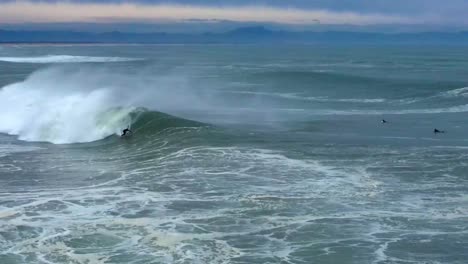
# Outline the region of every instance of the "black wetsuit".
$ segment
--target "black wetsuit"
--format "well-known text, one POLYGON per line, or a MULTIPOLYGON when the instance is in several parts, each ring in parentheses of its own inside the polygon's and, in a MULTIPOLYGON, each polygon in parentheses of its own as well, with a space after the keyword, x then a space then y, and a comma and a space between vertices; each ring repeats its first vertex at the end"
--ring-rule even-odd
POLYGON ((128 134, 128 133, 132 133, 132 131, 127 128, 122 131, 122 135, 120 136, 124 136, 128 134))

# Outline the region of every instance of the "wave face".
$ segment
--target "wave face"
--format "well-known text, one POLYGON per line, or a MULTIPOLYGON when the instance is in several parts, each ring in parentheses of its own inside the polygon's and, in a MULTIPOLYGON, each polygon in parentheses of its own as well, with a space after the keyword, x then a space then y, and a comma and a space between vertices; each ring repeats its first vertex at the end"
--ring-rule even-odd
POLYGON ((104 57, 82 56, 60 55, 46 55, 48 56, 28 57, 0 57, 0 61, 16 63, 36 63, 40 64, 55 63, 74 63, 95 62, 115 62, 134 61, 140 59, 135 58, 113 57, 104 57))

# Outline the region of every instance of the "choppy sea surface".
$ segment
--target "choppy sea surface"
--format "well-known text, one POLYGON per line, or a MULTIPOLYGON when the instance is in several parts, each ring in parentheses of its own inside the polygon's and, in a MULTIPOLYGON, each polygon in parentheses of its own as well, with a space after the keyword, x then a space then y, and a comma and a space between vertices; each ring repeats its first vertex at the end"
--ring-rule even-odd
POLYGON ((0 263, 80 263, 353 263, 433 263, 462 264, 468 261, 468 47, 363 46, 265 45, 125 45, 2 45, 0 53, 0 263), (133 131, 132 136, 121 138, 120 133, 127 126, 133 131), (433 134, 434 128, 446 132, 433 134))

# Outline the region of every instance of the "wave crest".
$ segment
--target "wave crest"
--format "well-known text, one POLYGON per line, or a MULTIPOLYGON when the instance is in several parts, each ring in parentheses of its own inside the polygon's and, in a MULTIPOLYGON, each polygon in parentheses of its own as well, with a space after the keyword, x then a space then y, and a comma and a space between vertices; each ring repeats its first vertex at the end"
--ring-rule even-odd
POLYGON ((141 60, 136 58, 114 57, 102 57, 82 56, 60 55, 46 55, 48 56, 28 57, 0 57, 0 61, 16 63, 36 63, 40 64, 55 63, 74 63, 95 62, 119 62, 141 60))
POLYGON ((451 90, 441 93, 442 96, 445 97, 449 98, 462 96, 464 97, 468 97, 468 87, 462 87, 464 88, 460 88, 451 90))

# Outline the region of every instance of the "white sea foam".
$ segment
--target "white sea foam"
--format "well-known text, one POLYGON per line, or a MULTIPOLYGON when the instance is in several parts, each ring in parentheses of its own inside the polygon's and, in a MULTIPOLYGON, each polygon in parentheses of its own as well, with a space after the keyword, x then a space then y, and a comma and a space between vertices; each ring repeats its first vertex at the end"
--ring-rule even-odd
MULTIPOLYGON (((454 231, 434 230, 432 226, 416 228, 410 223, 431 220, 462 220, 467 212, 460 206, 467 198, 452 194, 456 206, 431 200, 423 200, 424 196, 432 197, 434 193, 421 192, 420 182, 401 185, 397 178, 369 172, 363 164, 379 167, 393 167, 395 163, 386 159, 374 164, 353 159, 346 165, 336 160, 322 161, 290 157, 284 152, 265 149, 253 149, 245 147, 222 147, 199 146, 182 149, 152 161, 165 169, 151 169, 143 173, 141 166, 136 166, 136 171, 128 171, 128 182, 110 186, 34 191, 12 193, 5 197, 14 202, 0 206, 0 214, 7 222, 0 229, 3 234, 24 235, 20 240, 8 239, 4 244, 9 253, 56 263, 53 259, 79 263, 98 263, 124 261, 131 257, 140 262, 188 263, 227 263, 241 259, 260 259, 273 258, 279 262, 292 262, 327 257, 343 257, 357 241, 370 246, 361 253, 368 263, 380 263, 398 260, 393 245, 400 246, 412 241, 409 235, 415 234, 429 242, 433 235, 451 235, 454 231), (155 183, 159 185, 171 186, 174 191, 166 192, 149 191, 145 189, 155 183), (394 192, 396 185, 407 191, 402 194, 394 192), (16 230, 19 225, 24 230, 20 233, 16 230), (419 188, 410 191, 407 186, 419 188), (179 166, 188 162, 189 166, 179 166), (203 206, 207 202, 211 207, 203 206)), ((433 181, 422 185, 428 187, 439 182, 433 181)), ((457 186, 456 181, 446 186, 457 186)))
MULTIPOLYGON (((19 204, 0 207, 0 217, 14 218, 6 225, 0 226, 0 231, 13 234, 17 225, 26 226, 29 237, 18 242, 11 240, 6 242, 9 251, 18 256, 32 255, 46 262, 59 257, 70 262, 85 263, 98 263, 111 261, 111 257, 116 258, 134 254, 136 258, 144 260, 146 255, 151 251, 150 259, 166 263, 183 261, 193 263, 227 263, 233 259, 244 255, 256 257, 273 257, 285 261, 299 246, 285 238, 276 236, 284 229, 291 233, 290 238, 302 226, 310 226, 309 220, 324 217, 313 215, 270 215, 267 220, 261 215, 252 215, 248 218, 243 217, 253 210, 285 210, 295 202, 287 202, 293 196, 300 200, 316 196, 320 197, 331 191, 335 192, 344 187, 353 190, 354 186, 340 180, 345 174, 332 168, 313 161, 289 158, 278 152, 263 149, 208 147, 185 148, 158 161, 169 169, 163 172, 167 177, 160 178, 162 184, 169 184, 177 190, 170 192, 146 192, 136 188, 147 180, 154 181, 141 174, 128 175, 135 178, 131 189, 122 184, 117 187, 96 187, 49 190, 12 194, 7 197, 19 204), (178 202, 208 202, 221 203, 228 200, 232 202, 240 201, 245 205, 240 208, 206 208, 190 209, 178 214, 172 214, 169 207, 178 202), (201 183, 213 189, 227 187, 223 179, 228 180, 228 187, 234 192, 212 196, 205 196, 193 193, 191 189, 198 187, 182 184, 192 179, 195 171, 201 183), (179 163, 185 160, 204 160, 212 156, 224 161, 219 163, 195 162, 193 168, 182 168, 179 163), (258 240, 254 253, 236 245, 240 237, 246 241, 250 237, 258 240), (230 173, 238 177, 225 177, 204 172, 211 171, 230 173), (286 172, 298 173, 299 179, 290 178, 286 172), (143 211, 151 212, 151 216, 137 215, 143 211), (170 170, 171 165, 177 166, 178 170, 170 170), (26 212, 33 212, 42 216, 30 215, 26 212), (241 188, 231 188, 239 183, 241 188), (258 175, 263 171, 270 175, 258 175)), ((147 174, 155 175, 159 171, 151 170, 147 174)), ((337 217, 345 217, 342 213, 337 217)))
POLYGON ((0 61, 18 63, 37 63, 41 64, 48 63, 73 63, 94 62, 116 62, 140 60, 136 58, 112 57, 101 57, 83 56, 61 55, 46 55, 48 56, 26 57, 0 57, 0 61))

